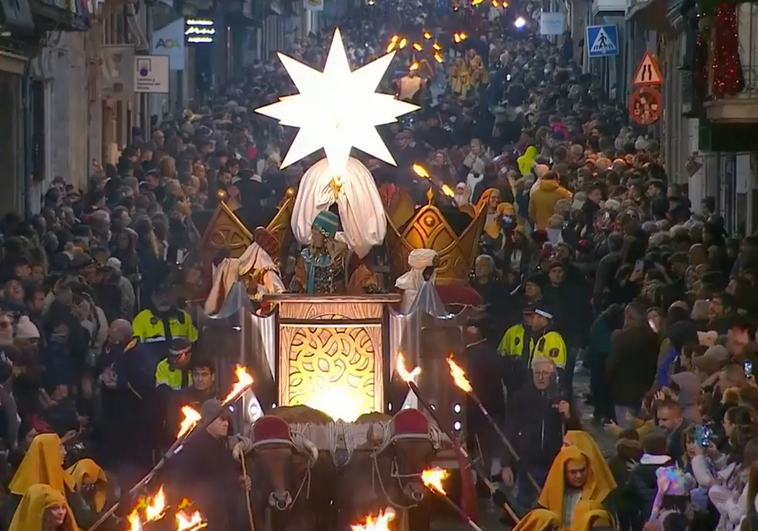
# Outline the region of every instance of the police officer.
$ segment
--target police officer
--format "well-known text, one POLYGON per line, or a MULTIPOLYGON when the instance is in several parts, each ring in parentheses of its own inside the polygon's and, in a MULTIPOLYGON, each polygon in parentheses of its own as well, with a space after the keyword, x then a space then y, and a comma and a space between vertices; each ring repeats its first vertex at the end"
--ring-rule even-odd
POLYGON ((198 333, 188 313, 176 307, 168 286, 164 284, 157 288, 151 297, 151 306, 142 311, 133 320, 134 335, 142 342, 155 350, 159 359, 165 358, 168 354, 168 347, 173 339, 183 338, 193 344, 198 338, 198 333))
POLYGON ((513 326, 507 330, 500 343, 498 349, 506 358, 506 386, 511 397, 521 386, 532 366, 534 359, 542 357, 549 357, 558 369, 560 375, 565 370, 567 359, 567 349, 564 341, 560 334, 552 329, 553 315, 544 302, 540 301, 525 308, 523 314, 523 322, 513 326))
POLYGON ((192 343, 184 338, 175 338, 171 340, 169 348, 169 353, 167 358, 158 363, 155 374, 155 383, 156 389, 165 386, 172 391, 179 391, 186 388, 192 384, 192 374, 190 370, 190 366, 192 343))

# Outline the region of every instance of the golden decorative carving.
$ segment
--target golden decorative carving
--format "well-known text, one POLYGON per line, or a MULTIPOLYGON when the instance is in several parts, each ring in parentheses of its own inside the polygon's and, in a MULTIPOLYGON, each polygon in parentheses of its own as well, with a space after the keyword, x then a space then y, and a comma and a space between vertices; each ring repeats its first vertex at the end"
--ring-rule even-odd
MULTIPOLYGON (((280 405, 311 405, 333 415, 336 410, 348 418, 372 411, 381 411, 383 407, 382 331, 381 324, 356 326, 314 326, 282 325, 280 329, 280 405)), ((341 315, 320 315, 324 319, 342 319, 341 315)))
POLYGON ((219 205, 209 223, 201 243, 201 253, 203 262, 209 270, 215 256, 219 250, 228 249, 230 257, 239 258, 253 241, 253 235, 224 201, 219 201, 219 205))
POLYGON ((440 210, 433 205, 427 205, 418 210, 406 227, 401 233, 389 217, 386 240, 389 252, 391 273, 395 279, 408 271, 408 256, 413 249, 434 249, 439 254, 440 264, 437 270, 437 283, 449 283, 467 279, 478 253, 479 241, 486 222, 487 210, 481 209, 459 237, 444 217, 440 210))
POLYGON ((398 189, 388 201, 384 201, 385 207, 388 217, 396 227, 402 227, 408 220, 412 218, 415 212, 415 205, 409 193, 404 189, 398 189))
POLYGON ((326 320, 374 319, 381 319, 382 315, 383 309, 381 304, 373 304, 342 302, 326 302, 316 303, 308 301, 300 303, 291 303, 283 305, 280 310, 280 319, 326 320))
POLYGON ((293 189, 289 188, 286 193, 284 201, 281 204, 277 213, 266 228, 268 232, 274 236, 279 243, 280 247, 280 256, 271 258, 279 265, 283 263, 289 250, 292 235, 291 224, 291 218, 294 207, 295 199, 295 193, 293 189))
MULTIPOLYGON (((201 253, 203 262, 209 270, 214 257, 219 250, 228 248, 230 258, 239 258, 254 240, 253 234, 234 211, 235 205, 226 203, 227 195, 219 193, 219 204, 207 227, 201 243, 201 253)), ((271 256, 278 266, 289 248, 291 236, 290 223, 296 195, 292 189, 288 189, 285 197, 277 213, 265 229, 279 241, 281 252, 280 256, 271 256)))

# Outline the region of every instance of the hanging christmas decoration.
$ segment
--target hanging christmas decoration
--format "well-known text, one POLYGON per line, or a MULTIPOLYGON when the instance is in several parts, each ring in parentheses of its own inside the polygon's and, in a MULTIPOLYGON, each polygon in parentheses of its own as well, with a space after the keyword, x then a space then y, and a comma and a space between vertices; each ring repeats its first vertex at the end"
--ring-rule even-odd
POLYGON ((713 74, 711 92, 715 99, 736 95, 744 88, 744 78, 739 55, 739 45, 737 20, 735 4, 731 2, 722 2, 718 6, 714 23, 714 35, 715 47, 713 55, 712 70, 713 74))

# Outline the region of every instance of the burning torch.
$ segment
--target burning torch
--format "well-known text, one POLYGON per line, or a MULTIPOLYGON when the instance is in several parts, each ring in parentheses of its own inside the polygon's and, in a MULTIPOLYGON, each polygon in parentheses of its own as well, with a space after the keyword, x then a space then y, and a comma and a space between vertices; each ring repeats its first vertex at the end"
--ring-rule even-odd
MULTIPOLYGON (((181 424, 179 432, 175 441, 154 468, 127 492, 126 496, 130 497, 140 490, 152 480, 159 470, 192 439, 193 434, 203 431, 225 411, 226 407, 220 408, 214 415, 202 420, 199 413, 191 407, 186 406, 181 409, 185 417, 181 424)), ((237 365, 236 370, 237 382, 233 385, 232 389, 222 402, 222 406, 227 406, 239 400, 246 391, 250 389, 253 383, 253 378, 244 367, 237 365)), ((87 531, 95 531, 106 520, 113 515, 119 506, 118 501, 96 521, 87 531)), ((192 530, 200 528, 195 526, 192 530)))
MULTIPOLYGON (((433 185, 438 187, 442 194, 451 199, 454 197, 455 193, 453 189, 448 185, 443 183, 444 184, 439 185, 434 181, 426 168, 416 163, 415 162, 412 166, 413 171, 419 176, 427 180, 433 185)), ((431 202, 431 196, 430 199, 431 202)))
POLYGON ((465 521, 472 530, 477 531, 483 531, 475 522, 474 523, 462 508, 455 504, 448 496, 442 485, 442 481, 450 475, 446 470, 438 468, 422 471, 422 481, 427 488, 438 495, 453 511, 465 521))
POLYGON ((415 394, 418 399, 420 404, 425 408, 443 432, 449 438, 455 449, 470 465, 491 492, 493 501, 500 503, 502 507, 515 523, 519 523, 520 519, 509 505, 505 497, 490 480, 490 474, 485 472, 478 461, 473 460, 466 449, 455 435, 448 429, 444 428, 437 416, 435 411, 422 395, 417 385, 414 380, 421 372, 420 367, 416 367, 410 373, 406 368, 403 354, 399 352, 397 360, 396 369, 399 375, 406 383, 411 391, 415 394))
MULTIPOLYGON (((508 439, 474 392, 470 382, 462 368, 455 363, 450 357, 448 360, 451 374, 456 385, 466 393, 478 407, 484 415, 517 462, 521 462, 521 459, 508 439)), ((525 469, 528 479, 533 485, 537 492, 541 492, 541 487, 530 473, 525 469)))

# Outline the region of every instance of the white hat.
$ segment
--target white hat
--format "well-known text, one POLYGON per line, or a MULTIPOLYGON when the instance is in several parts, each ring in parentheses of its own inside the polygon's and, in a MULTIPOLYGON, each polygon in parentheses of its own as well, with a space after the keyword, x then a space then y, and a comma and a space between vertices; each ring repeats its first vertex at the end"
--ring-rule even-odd
POLYGON ((40 335, 39 331, 34 323, 32 323, 28 316, 20 316, 16 329, 16 339, 39 339, 40 335))

